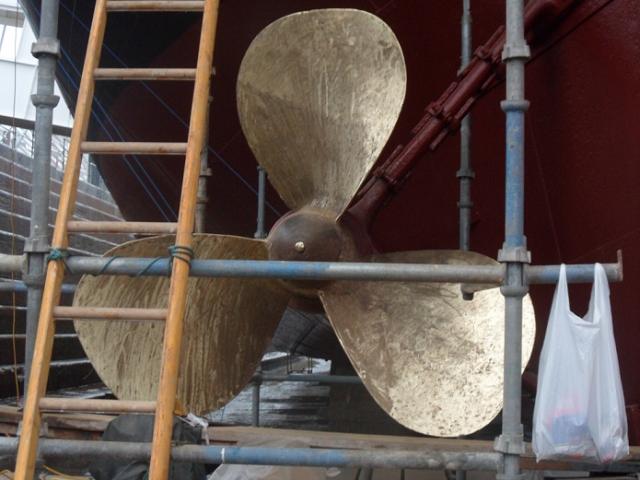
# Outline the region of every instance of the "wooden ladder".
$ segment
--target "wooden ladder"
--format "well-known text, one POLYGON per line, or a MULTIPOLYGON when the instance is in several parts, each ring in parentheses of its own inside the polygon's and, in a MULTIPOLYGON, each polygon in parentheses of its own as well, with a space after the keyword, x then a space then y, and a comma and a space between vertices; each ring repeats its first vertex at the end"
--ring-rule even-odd
POLYGON ((79 90, 74 123, 52 242, 52 253, 47 268, 33 360, 28 384, 14 478, 18 480, 32 480, 34 476, 42 409, 87 410, 117 412, 155 412, 155 419, 149 479, 166 480, 168 476, 173 423, 189 271, 201 152, 205 146, 213 55, 217 23, 219 0, 96 0, 95 8, 79 90), (74 401, 44 397, 49 373, 56 318, 97 318, 109 319, 134 319, 165 322, 162 361, 157 401, 82 400, 74 401), (156 234, 176 233, 176 240, 167 309, 133 309, 58 307, 65 269, 64 254, 68 246, 68 234, 74 232, 112 232, 156 234), (86 222, 72 221, 83 153, 118 154, 186 154, 178 223, 136 222, 86 222), (187 143, 91 142, 86 140, 96 80, 191 80, 195 82, 187 143), (116 69, 98 68, 108 13, 113 11, 128 12, 202 12, 203 18, 196 69, 151 69, 129 68, 116 69))

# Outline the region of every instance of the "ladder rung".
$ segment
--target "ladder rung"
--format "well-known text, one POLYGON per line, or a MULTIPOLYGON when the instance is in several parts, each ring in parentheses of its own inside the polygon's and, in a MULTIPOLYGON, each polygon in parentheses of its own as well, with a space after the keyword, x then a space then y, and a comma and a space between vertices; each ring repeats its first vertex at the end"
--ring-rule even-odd
POLYGON ((111 233, 134 234, 172 234, 177 232, 177 223, 173 222, 135 222, 113 221, 69 221, 67 225, 67 229, 69 233, 111 233))
POLYGON ((40 411, 84 412, 112 412, 155 413, 156 401, 141 401, 119 400, 65 398, 47 397, 40 398, 40 411))
POLYGON ((204 8, 204 0, 197 0, 111 0, 107 2, 107 11, 124 11, 147 12, 183 12, 202 11, 204 8))
POLYGON ((99 320, 165 320, 167 315, 167 309, 131 308, 68 307, 57 306, 53 310, 53 316, 57 319, 76 319, 99 320))
POLYGON ((94 78, 98 80, 162 80, 185 81, 193 80, 195 78, 196 70, 191 68, 97 68, 94 73, 94 78))
POLYGON ((119 155, 128 154, 143 154, 166 155, 176 155, 185 154, 187 149, 187 143, 173 142, 102 142, 84 141, 81 146, 83 152, 86 153, 119 155))

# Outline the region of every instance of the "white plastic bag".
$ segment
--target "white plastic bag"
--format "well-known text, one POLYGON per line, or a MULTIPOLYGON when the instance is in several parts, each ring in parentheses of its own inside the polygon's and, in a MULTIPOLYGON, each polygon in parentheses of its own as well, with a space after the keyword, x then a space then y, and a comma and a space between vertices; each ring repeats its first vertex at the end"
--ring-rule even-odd
POLYGON ((588 311, 583 319, 570 311, 565 265, 561 266, 558 284, 555 293, 540 359, 537 392, 533 421, 533 449, 538 460, 571 458, 606 463, 620 459, 629 453, 626 414, 616 350, 609 299, 609 290, 606 274, 601 264, 596 264, 594 279, 588 311))

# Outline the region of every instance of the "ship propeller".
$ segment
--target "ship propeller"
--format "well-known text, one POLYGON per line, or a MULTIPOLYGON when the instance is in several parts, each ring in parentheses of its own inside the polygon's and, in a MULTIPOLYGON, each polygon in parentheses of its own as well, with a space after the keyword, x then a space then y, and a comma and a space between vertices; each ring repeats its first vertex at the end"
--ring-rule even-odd
MULTIPOLYGON (((303 261, 368 261, 384 263, 489 264, 496 261, 474 252, 444 250, 375 254, 366 231, 344 215, 392 132, 405 99, 406 73, 401 47, 390 28, 378 18, 360 10, 326 9, 296 13, 273 22, 254 39, 241 64, 237 86, 238 111, 243 132, 260 165, 268 172, 270 181, 291 211, 275 224, 265 242, 218 235, 196 235, 196 258, 237 258, 303 261)), ((336 281, 332 282, 191 278, 190 283, 179 399, 190 409, 201 412, 219 407, 238 393, 251 376, 291 296, 320 302, 352 364, 376 402, 399 423, 420 433, 442 436, 464 435, 482 428, 499 413, 502 403, 503 329, 504 300, 497 288, 478 289, 472 301, 463 300, 459 284, 336 281)), ((161 327, 144 323, 122 322, 117 326, 86 322, 77 326, 82 343, 105 383, 125 398, 152 398, 160 357, 161 327)), ((161 306, 166 294, 166 280, 155 278, 88 277, 81 280, 75 302, 82 305, 161 306)), ((133 256, 163 255, 171 240, 169 236, 131 242, 115 249, 111 254, 133 256)), ((535 325, 529 298, 524 307, 522 369, 531 354, 535 325)))

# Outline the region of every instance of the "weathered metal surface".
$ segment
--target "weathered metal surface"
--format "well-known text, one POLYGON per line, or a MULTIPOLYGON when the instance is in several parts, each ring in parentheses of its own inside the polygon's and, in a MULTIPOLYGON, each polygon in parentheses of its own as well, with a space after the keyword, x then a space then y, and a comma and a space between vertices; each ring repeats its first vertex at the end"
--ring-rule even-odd
POLYGON ((342 212, 354 195, 383 148, 397 120, 405 96, 406 74, 402 50, 393 32, 381 19, 364 11, 348 9, 326 9, 296 13, 277 20, 267 27, 254 39, 241 64, 237 85, 237 98, 240 123, 250 146, 259 162, 267 171, 271 182, 287 205, 293 209, 308 206, 342 212))
MULTIPOLYGON (((424 434, 450 437, 469 434, 483 427, 497 415, 502 407, 504 320, 504 300, 498 288, 477 291, 472 301, 463 300, 459 284, 376 283, 337 282, 320 294, 328 316, 351 362, 376 402, 397 421, 406 427, 424 434)), ((372 260, 379 262, 414 262, 456 264, 496 264, 494 260, 476 253, 451 250, 436 250, 394 253, 374 256, 372 260)), ((535 318, 530 298, 525 297, 523 328, 523 371, 531 354, 535 333, 535 318)))
MULTIPOLYGON (((217 409, 239 393, 250 379, 286 307, 289 295, 279 288, 278 280, 190 278, 188 288, 181 370, 178 388, 178 399, 187 409, 200 413, 217 409)), ((160 368, 163 324, 154 322, 82 320, 75 322, 78 335, 97 372, 118 398, 130 400, 155 400, 160 368)), ((84 276, 77 289, 73 305, 81 306, 166 308, 169 280, 161 277, 148 277, 84 276)), ((236 237, 212 235, 195 235, 194 240, 195 258, 237 259, 241 258, 266 259, 266 249, 262 241, 236 237)), ((108 252, 110 256, 166 256, 168 247, 174 243, 174 236, 164 236, 129 242, 108 252)))

